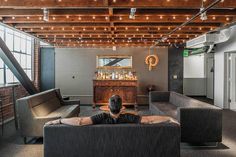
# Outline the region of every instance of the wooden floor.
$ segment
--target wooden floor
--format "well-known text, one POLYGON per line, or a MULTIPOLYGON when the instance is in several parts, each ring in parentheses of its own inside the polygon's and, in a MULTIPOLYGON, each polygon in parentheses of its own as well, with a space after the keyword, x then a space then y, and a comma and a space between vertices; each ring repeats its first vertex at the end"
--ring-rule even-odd
MULTIPOLYGON (((236 112, 227 110, 223 110, 223 142, 217 147, 199 147, 191 146, 184 144, 181 145, 181 157, 236 157, 236 112)), ((0 157, 43 157, 43 140, 41 139, 31 141, 30 144, 24 145, 23 141, 15 130, 13 121, 6 125, 4 136, 0 138, 0 157)), ((99 109, 94 110, 89 106, 82 106, 81 109, 81 116, 87 116, 95 114, 101 111, 97 110, 99 109)), ((139 114, 145 115, 149 114, 148 107, 140 107, 139 114)))

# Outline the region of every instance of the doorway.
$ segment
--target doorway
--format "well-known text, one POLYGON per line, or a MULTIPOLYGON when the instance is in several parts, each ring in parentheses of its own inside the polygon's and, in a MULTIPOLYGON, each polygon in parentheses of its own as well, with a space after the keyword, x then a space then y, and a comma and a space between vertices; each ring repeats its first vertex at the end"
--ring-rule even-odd
POLYGON ((206 97, 210 99, 214 99, 214 58, 212 57, 208 58, 207 57, 206 64, 206 86, 207 84, 206 89, 206 97))
POLYGON ((229 94, 229 108, 233 110, 236 110, 236 53, 230 53, 229 56, 229 63, 228 61, 229 65, 229 90, 228 88, 229 94))
POLYGON ((55 49, 53 48, 48 48, 44 47, 46 48, 41 48, 41 60, 40 58, 41 64, 41 85, 41 91, 43 91, 55 88, 55 49))

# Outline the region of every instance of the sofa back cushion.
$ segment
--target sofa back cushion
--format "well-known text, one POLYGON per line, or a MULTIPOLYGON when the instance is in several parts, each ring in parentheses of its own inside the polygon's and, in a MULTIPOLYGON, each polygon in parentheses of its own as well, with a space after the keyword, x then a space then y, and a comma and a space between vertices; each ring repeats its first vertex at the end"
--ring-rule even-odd
POLYGON ((153 124, 149 125, 145 124, 120 124, 98 125, 82 126, 84 127, 76 126, 56 125, 48 126, 44 127, 44 157, 53 157, 51 156, 61 157, 65 156, 70 157, 78 156, 85 157, 109 157, 107 156, 116 157, 146 157, 144 156, 153 157, 180 157, 180 129, 179 125, 171 123, 160 123, 158 124, 153 124))
POLYGON ((174 92, 170 92, 170 98, 169 99, 170 103, 178 107, 185 107, 187 104, 189 100, 187 99, 189 98, 181 94, 174 92))
POLYGON ((178 107, 194 107, 209 108, 218 108, 214 106, 204 102, 194 99, 178 93, 174 92, 170 92, 170 100, 169 98, 170 103, 177 106, 178 107))
POLYGON ((28 101, 31 108, 33 112, 36 116, 46 116, 50 113, 61 107, 61 102, 57 95, 56 91, 54 90, 50 90, 48 91, 42 92, 34 95, 30 97, 28 101))

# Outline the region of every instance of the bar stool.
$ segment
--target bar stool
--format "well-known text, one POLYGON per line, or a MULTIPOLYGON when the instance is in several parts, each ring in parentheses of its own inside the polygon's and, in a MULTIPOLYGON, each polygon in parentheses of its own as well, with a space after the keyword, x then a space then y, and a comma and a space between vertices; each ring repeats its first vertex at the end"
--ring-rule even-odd
POLYGON ((1 127, 2 131, 2 135, 3 137, 4 125, 4 119, 3 106, 2 100, 0 100, 0 112, 1 116, 0 114, 1 118, 1 124, 2 122, 1 127))

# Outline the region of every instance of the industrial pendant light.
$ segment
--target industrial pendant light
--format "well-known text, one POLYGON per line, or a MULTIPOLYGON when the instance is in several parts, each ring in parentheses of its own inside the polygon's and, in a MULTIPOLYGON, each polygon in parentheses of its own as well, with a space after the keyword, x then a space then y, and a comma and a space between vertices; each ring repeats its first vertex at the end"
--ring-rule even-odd
MULTIPOLYGON (((207 14, 206 13, 208 12, 204 12, 200 15, 200 19, 203 21, 207 20, 208 18, 207 19, 207 14)), ((203 0, 202 1, 202 5, 200 9, 200 13, 201 12, 206 8, 204 8, 204 4, 203 0)))
POLYGON ((43 20, 47 22, 49 21, 49 10, 47 8, 43 8, 43 20))

